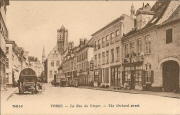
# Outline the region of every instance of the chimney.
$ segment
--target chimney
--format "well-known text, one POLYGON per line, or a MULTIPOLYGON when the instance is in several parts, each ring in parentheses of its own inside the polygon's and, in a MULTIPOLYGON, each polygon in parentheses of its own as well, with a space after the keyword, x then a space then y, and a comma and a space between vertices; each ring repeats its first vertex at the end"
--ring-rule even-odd
POLYGON ((88 41, 87 38, 84 38, 84 45, 86 45, 88 41))

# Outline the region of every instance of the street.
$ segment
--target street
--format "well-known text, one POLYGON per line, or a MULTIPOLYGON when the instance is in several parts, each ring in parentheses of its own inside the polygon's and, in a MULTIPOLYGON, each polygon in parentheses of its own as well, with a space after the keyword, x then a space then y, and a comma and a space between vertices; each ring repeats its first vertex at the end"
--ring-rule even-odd
POLYGON ((111 113, 118 114, 131 114, 135 113, 142 114, 140 113, 149 114, 155 113, 158 114, 167 114, 180 113, 180 100, 175 98, 161 97, 160 96, 146 95, 134 94, 105 91, 78 88, 70 87, 55 87, 49 84, 44 84, 44 85, 45 90, 41 93, 32 95, 33 94, 27 94, 19 95, 18 92, 14 94, 11 98, 9 98, 6 102, 2 103, 1 110, 2 114, 14 114, 12 113, 21 114, 26 114, 31 113, 31 115, 34 114, 98 114, 96 113, 103 114, 113 114, 111 113))

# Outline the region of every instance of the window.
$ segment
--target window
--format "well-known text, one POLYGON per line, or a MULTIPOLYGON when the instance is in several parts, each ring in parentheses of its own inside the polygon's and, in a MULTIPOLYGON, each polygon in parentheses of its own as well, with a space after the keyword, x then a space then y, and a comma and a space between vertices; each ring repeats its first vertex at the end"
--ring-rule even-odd
POLYGON ((84 66, 82 62, 82 71, 84 71, 84 66))
POLYGON ((97 55, 95 55, 95 68, 97 65, 97 55))
POLYGON ((125 58, 129 58, 128 49, 128 44, 125 44, 125 58))
POLYGON ((114 42, 114 33, 111 33, 111 44, 115 43, 114 42))
POLYGON ((57 71, 54 71, 55 76, 57 73, 57 71))
POLYGON ((137 52, 139 56, 142 51, 142 43, 141 39, 138 39, 137 42, 137 52))
POLYGON ((102 48, 101 47, 101 43, 99 42, 101 42, 99 38, 98 43, 98 49, 102 48))
POLYGON ((109 64, 109 51, 106 51, 106 64, 109 64))
POLYGON ((172 43, 172 29, 168 29, 167 31, 166 29, 166 44, 171 43, 172 43))
POLYGON ((9 68, 9 58, 6 58, 6 68, 9 68))
POLYGON ((146 36, 145 39, 146 44, 145 42, 146 48, 146 54, 150 54, 151 52, 151 37, 150 36, 146 36))
POLYGON ((52 70, 50 70, 50 75, 52 75, 52 70))
POLYGON ((114 49, 111 49, 111 63, 114 63, 114 49))
POLYGON ((59 66, 59 61, 57 61, 56 64, 56 66, 59 66))
POLYGON ((95 42, 95 50, 99 49, 98 48, 98 44, 96 40, 95 42))
POLYGON ((116 37, 119 36, 119 30, 117 30, 116 33, 116 37))
POLYGON ((54 66, 54 61, 52 59, 51 64, 51 66, 54 66))
POLYGON ((106 38, 106 46, 109 46, 109 35, 107 35, 106 38))
POLYGON ((134 56, 135 52, 134 51, 134 42, 131 42, 130 45, 130 53, 131 57, 134 56))
POLYGON ((119 47, 116 47, 116 55, 117 53, 116 61, 119 62, 120 60, 120 52, 119 47))
POLYGON ((135 84, 137 85, 141 85, 142 83, 142 70, 136 70, 135 73, 135 84))
POLYGON ((9 73, 6 73, 6 83, 9 83, 9 73))
POLYGON ((9 47, 6 47, 6 54, 9 54, 9 47))
POLYGON ((101 64, 101 54, 99 52, 98 56, 99 60, 98 61, 98 66, 102 65, 101 64))
POLYGON ((105 47, 106 46, 105 42, 105 38, 103 36, 102 41, 102 47, 105 47))
POLYGON ((105 52, 102 52, 102 65, 106 64, 105 63, 105 52))
POLYGON ((88 54, 86 50, 86 52, 86 59, 88 54))

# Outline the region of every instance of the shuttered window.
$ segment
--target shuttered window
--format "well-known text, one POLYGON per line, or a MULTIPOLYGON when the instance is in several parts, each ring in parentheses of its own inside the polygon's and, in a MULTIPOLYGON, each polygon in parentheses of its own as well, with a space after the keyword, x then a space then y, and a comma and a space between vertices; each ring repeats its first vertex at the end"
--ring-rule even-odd
POLYGON ((167 31, 166 29, 166 44, 172 43, 172 29, 168 29, 167 31))

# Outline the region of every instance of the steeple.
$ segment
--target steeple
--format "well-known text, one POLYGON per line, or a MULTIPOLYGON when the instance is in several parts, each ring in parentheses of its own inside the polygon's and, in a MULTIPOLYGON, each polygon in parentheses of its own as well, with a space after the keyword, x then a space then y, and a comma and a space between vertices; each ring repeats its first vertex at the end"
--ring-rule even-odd
POLYGON ((62 25, 60 29, 60 31, 65 31, 65 27, 62 25))
POLYGON ((43 48, 42 59, 42 63, 46 62, 45 61, 46 56, 45 55, 45 50, 43 46, 43 48))
POLYGON ((133 4, 133 2, 131 8, 130 12, 131 12, 130 16, 133 20, 135 17, 135 8, 133 4))

